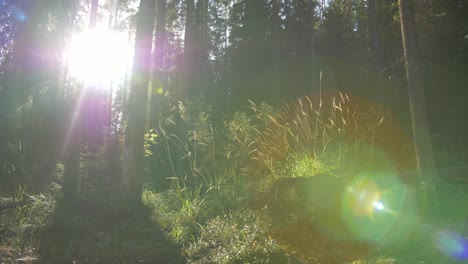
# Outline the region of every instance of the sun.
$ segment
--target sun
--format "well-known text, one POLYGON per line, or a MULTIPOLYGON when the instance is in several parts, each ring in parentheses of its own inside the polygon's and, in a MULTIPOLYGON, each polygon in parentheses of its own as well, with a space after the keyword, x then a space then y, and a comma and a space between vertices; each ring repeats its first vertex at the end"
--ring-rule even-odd
POLYGON ((119 81, 124 77, 132 56, 132 49, 128 41, 128 36, 120 32, 106 30, 97 28, 92 30, 77 33, 73 34, 71 40, 69 48, 65 54, 66 59, 70 75, 90 86, 98 86, 101 88, 107 88, 111 82, 119 81))

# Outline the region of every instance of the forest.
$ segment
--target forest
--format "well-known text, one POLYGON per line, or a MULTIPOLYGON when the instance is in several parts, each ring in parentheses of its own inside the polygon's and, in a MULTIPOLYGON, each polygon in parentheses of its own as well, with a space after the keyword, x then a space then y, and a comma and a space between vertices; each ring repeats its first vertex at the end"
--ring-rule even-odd
POLYGON ((468 0, 0 0, 0 263, 283 263, 362 264, 463 263, 468 261, 468 103, 468 0))

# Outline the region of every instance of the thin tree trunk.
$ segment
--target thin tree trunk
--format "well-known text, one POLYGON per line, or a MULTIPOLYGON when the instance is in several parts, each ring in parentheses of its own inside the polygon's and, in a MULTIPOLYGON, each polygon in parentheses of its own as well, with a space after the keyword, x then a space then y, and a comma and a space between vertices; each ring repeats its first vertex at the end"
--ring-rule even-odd
POLYGON ((277 0, 273 0, 272 3, 272 54, 272 79, 273 83, 272 87, 273 91, 273 101, 275 106, 279 107, 281 104, 281 66, 280 62, 281 58, 280 37, 281 24, 279 4, 277 0))
POLYGON ((158 0, 157 4, 156 17, 156 24, 154 56, 154 65, 153 74, 151 106, 150 117, 150 128, 157 128, 159 121, 159 109, 163 91, 159 91, 158 89, 163 88, 166 80, 163 70, 164 66, 163 59, 164 61, 164 55, 167 42, 166 29, 166 20, 167 0, 158 0))
POLYGON ((430 129, 427 116, 426 105, 422 74, 421 63, 417 39, 417 34, 415 22, 413 0, 399 0, 400 15, 404 54, 409 95, 410 107, 412 119, 412 125, 413 135, 416 153, 417 165, 417 170, 422 183, 432 184, 434 173, 434 166, 432 146, 430 134, 430 129))
POLYGON ((95 28, 97 21, 98 2, 98 0, 92 0, 91 3, 90 20, 89 28, 95 28))
POLYGON ((147 100, 150 68, 151 62, 152 34, 153 35, 154 22, 155 0, 141 0, 137 18, 137 24, 135 40, 135 50, 133 70, 129 100, 128 111, 128 120, 126 132, 124 171, 121 182, 123 191, 131 193, 135 195, 141 199, 143 182, 144 148, 144 137, 146 125, 147 100))
POLYGON ((195 46, 196 46, 194 39, 195 29, 195 11, 194 0, 186 0, 186 20, 184 38, 184 46, 183 65, 182 72, 183 70, 182 79, 181 90, 179 96, 182 98, 186 96, 190 88, 188 87, 192 86, 193 78, 193 63, 195 46))
POLYGON ((317 33, 314 26, 316 17, 312 15, 314 11, 316 8, 317 3, 312 1, 308 4, 307 8, 309 14, 306 18, 307 24, 310 28, 310 33, 309 31, 310 39, 310 46, 308 50, 308 54, 310 58, 312 61, 312 69, 311 79, 312 87, 318 87, 319 82, 318 81, 318 64, 319 66, 318 60, 316 44, 317 42, 317 33))
POLYGON ((380 34, 378 30, 376 0, 368 0, 368 5, 367 9, 368 17, 368 29, 370 37, 372 55, 374 62, 374 67, 379 73, 383 73, 382 56, 380 37, 380 34))
POLYGON ((190 44, 188 40, 192 40, 193 36, 195 12, 194 0, 186 0, 186 20, 184 36, 184 51, 188 50, 190 48, 190 44))
POLYGON ((209 0, 199 0, 197 4, 198 6, 196 12, 197 16, 196 19, 196 34, 197 38, 195 39, 196 43, 196 47, 194 64, 192 65, 193 69, 197 69, 196 71, 192 70, 195 85, 196 89, 193 94, 194 96, 198 96, 206 94, 206 90, 208 85, 207 81, 206 81, 209 75, 208 66, 209 30, 208 26, 209 16, 209 0))
MULTIPOLYGON (((128 74, 131 68, 130 62, 127 62, 126 65, 125 70, 125 74, 123 84, 123 92, 122 113, 121 124, 124 128, 127 120, 127 115, 128 98, 127 93, 128 95, 129 74, 128 74)), ((132 34, 132 29, 131 25, 130 25, 128 33, 128 43, 130 43, 132 34)))
MULTIPOLYGON (((371 91, 375 94, 375 98, 384 103, 387 99, 386 95, 383 75, 384 69, 382 60, 381 37, 378 26, 377 8, 378 0, 367 0, 367 5, 368 25, 367 32, 370 39, 369 43, 371 59, 371 69, 375 72, 368 77, 370 77, 369 81, 371 81, 370 85, 375 88, 371 91)), ((362 76, 360 79, 362 80, 362 76)))

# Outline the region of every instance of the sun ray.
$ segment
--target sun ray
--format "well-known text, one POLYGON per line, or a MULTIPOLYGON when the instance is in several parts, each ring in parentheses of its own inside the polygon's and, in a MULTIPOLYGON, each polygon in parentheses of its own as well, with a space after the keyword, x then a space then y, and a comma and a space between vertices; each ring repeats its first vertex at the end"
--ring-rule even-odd
POLYGON ((70 142, 72 135, 76 130, 77 123, 80 117, 79 114, 80 114, 84 99, 84 95, 85 93, 84 89, 80 89, 79 91, 79 95, 78 100, 76 106, 73 110, 73 113, 69 124, 67 130, 64 143, 60 153, 61 153, 60 157, 64 157, 70 143, 70 142))

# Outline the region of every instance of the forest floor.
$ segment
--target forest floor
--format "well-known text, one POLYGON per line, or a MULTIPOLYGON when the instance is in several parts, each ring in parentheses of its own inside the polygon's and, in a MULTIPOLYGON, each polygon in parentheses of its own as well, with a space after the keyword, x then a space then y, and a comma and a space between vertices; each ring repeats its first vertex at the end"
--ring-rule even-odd
MULTIPOLYGON (((23 206, 0 211, 0 264, 21 263, 168 263, 216 263, 207 261, 203 256, 215 255, 237 258, 239 254, 252 254, 243 250, 250 247, 260 252, 270 249, 275 245, 261 242, 257 237, 264 224, 268 230, 269 223, 257 222, 255 213, 249 217, 247 211, 234 212, 219 216, 192 226, 199 231, 198 235, 188 236, 177 243, 168 237, 168 232, 183 237, 178 231, 185 230, 190 226, 182 210, 175 208, 164 208, 163 194, 147 192, 143 202, 134 200, 117 192, 111 193, 88 193, 79 199, 66 202, 52 194, 36 195, 31 202, 23 206), (175 213, 166 214, 166 223, 156 216, 170 209, 175 213), (246 232, 246 237, 231 238, 246 232)), ((346 241, 338 243, 329 243, 328 248, 320 247, 321 243, 315 238, 305 245, 307 253, 313 252, 314 259, 326 259, 331 260, 331 256, 345 255, 335 261, 324 262, 304 261, 288 261, 288 263, 350 263, 355 264, 434 263, 460 263, 468 258, 468 238, 464 237, 468 230, 466 219, 467 213, 468 186, 464 184, 442 183, 438 186, 436 202, 419 222, 417 227, 405 241, 391 247, 371 247, 371 251, 359 257, 355 252, 344 252, 346 241)), ((295 256, 300 247, 292 248, 278 241, 280 251, 271 251, 279 253, 285 250, 286 256, 295 256)), ((302 229, 292 229, 289 222, 286 232, 298 237, 307 233, 302 229)), ((205 208, 200 207, 199 213, 206 212, 205 208)), ((225 261, 229 263, 244 263, 240 262, 225 261)), ((264 234, 270 241, 270 235, 264 234)), ((0 198, 0 209, 3 202, 0 198)))
POLYGON ((38 224, 45 227, 32 227, 28 220, 24 219, 25 223, 9 223, 9 229, 7 229, 7 219, 16 219, 21 209, 10 209, 2 212, 2 226, 0 226, 0 263, 124 263, 180 263, 184 262, 177 245, 166 239, 159 224, 151 218, 151 211, 140 202, 129 199, 117 194, 113 194, 108 198, 103 199, 103 194, 99 195, 87 195, 87 198, 69 202, 57 201, 50 218, 39 220, 50 222, 38 224), (22 241, 18 241, 18 234, 14 235, 14 231, 21 233, 22 241))

